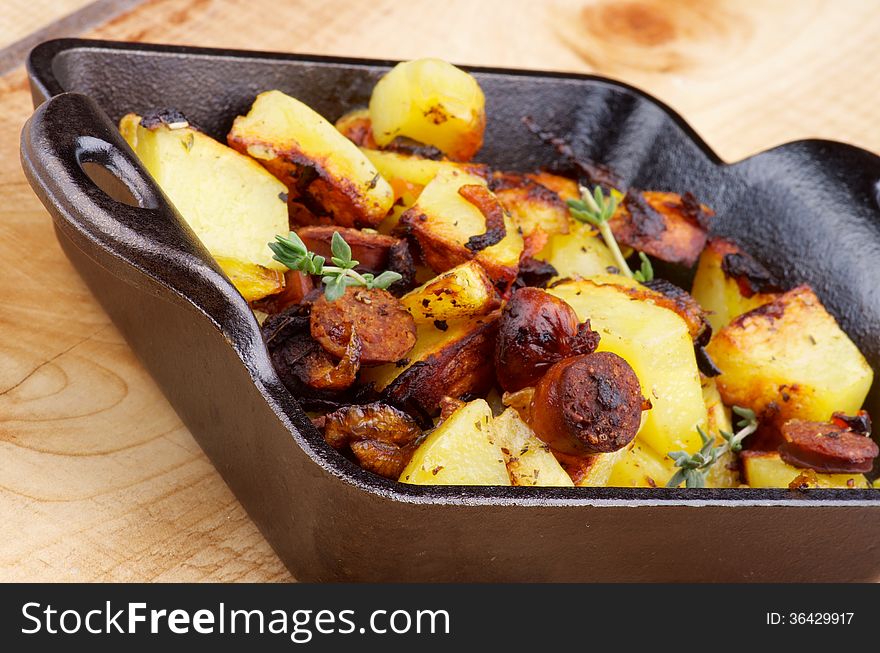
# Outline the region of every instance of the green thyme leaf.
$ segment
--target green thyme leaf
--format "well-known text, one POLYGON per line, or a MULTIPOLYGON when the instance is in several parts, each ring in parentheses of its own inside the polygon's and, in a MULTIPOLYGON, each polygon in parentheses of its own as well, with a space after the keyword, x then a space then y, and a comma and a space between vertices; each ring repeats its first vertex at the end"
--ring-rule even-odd
POLYGON ((653 267, 650 260, 644 252, 639 252, 639 257, 641 261, 641 265, 639 270, 633 273, 633 278, 641 283, 645 283, 654 280, 654 274, 653 267))
POLYGON ((701 449, 692 455, 682 451, 674 451, 667 454, 679 469, 667 483, 667 487, 678 487, 683 480, 687 488, 698 487, 705 487, 707 475, 710 469, 722 456, 728 452, 736 453, 742 450, 742 443, 745 438, 756 431, 758 426, 758 421, 754 412, 734 405, 731 410, 744 419, 740 422, 741 428, 735 433, 731 433, 725 430, 719 430, 719 434, 724 441, 720 446, 714 446, 714 440, 699 426, 695 427, 702 441, 701 449))
POLYGON ((276 235, 276 241, 268 244, 273 254, 273 258, 292 270, 299 271, 309 275, 321 275, 325 294, 328 300, 333 301, 341 297, 348 286, 385 289, 403 277, 394 271, 386 271, 376 276, 369 273, 359 274, 355 269, 360 263, 352 258, 352 249, 339 232, 334 232, 331 242, 332 266, 328 266, 324 257, 310 251, 300 237, 293 231, 287 236, 276 235))
POLYGON ((331 251, 333 255, 334 262, 338 259, 340 262, 336 265, 344 265, 351 262, 352 254, 351 248, 338 231, 333 233, 331 241, 331 251))
POLYGON ((373 286, 382 289, 386 289, 403 278, 401 274, 393 271, 384 271, 373 280, 373 286))

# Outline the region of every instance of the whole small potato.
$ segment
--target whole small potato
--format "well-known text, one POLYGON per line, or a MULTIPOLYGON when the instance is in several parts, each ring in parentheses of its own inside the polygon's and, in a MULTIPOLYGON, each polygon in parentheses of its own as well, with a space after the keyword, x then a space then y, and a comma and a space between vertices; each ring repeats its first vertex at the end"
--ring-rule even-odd
POLYGON ((485 98, 476 80, 468 73, 442 60, 427 58, 400 63, 379 80, 372 92, 369 108, 374 140, 381 147, 387 146, 396 138, 402 136, 436 148, 455 161, 469 161, 482 145, 485 126, 485 98))

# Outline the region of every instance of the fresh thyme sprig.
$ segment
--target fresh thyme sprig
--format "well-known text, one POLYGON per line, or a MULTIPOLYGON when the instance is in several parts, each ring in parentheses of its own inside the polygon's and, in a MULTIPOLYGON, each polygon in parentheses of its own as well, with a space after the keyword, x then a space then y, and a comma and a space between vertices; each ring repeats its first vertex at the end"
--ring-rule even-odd
POLYGON ((654 274, 653 267, 650 260, 644 252, 638 252, 641 263, 640 269, 633 273, 633 278, 640 283, 646 283, 654 280, 654 274))
POLYGON ((618 205, 618 199, 611 192, 607 197, 600 186, 596 186, 591 194, 588 188, 579 184, 580 200, 569 199, 567 203, 569 207, 570 214, 576 219, 589 224, 597 228, 602 236, 605 243, 611 251, 618 267, 622 273, 631 278, 634 276, 621 252, 608 222, 615 212, 618 205))
POLYGON ((675 461, 675 466, 679 468, 669 481, 666 487, 677 487, 684 481, 687 488, 694 488, 705 487, 707 474, 712 465, 727 452, 739 452, 742 448, 742 443, 745 438, 757 430, 758 424, 756 414, 751 410, 737 406, 733 406, 732 411, 741 418, 736 425, 738 430, 735 434, 721 429, 719 433, 725 442, 718 446, 714 446, 714 439, 709 437, 699 425, 697 429, 702 441, 702 448, 692 455, 684 451, 668 452, 668 456, 675 461))
POLYGON ((307 246, 296 233, 291 231, 287 237, 278 235, 275 242, 268 244, 273 253, 273 258, 292 270, 299 271, 309 275, 321 275, 327 300, 334 301, 343 295, 346 287, 351 286, 386 289, 402 277, 399 273, 387 270, 376 276, 369 273, 359 273, 354 269, 360 262, 352 259, 352 249, 339 232, 334 232, 331 242, 331 262, 335 265, 325 265, 325 258, 308 250, 307 246))

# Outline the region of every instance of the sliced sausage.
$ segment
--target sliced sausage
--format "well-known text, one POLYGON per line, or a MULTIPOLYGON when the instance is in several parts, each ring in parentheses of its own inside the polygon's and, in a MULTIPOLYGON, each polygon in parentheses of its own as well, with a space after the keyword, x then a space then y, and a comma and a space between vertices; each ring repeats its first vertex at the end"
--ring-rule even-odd
POLYGON ((359 369, 361 342, 356 334, 349 338, 340 361, 334 361, 309 332, 309 317, 298 305, 266 319, 261 330, 273 365, 281 380, 288 389, 307 409, 325 407, 343 399, 354 382, 359 369))
POLYGON ((359 261, 356 271, 377 274, 387 270, 400 273, 403 278, 388 289, 395 295, 404 293, 415 285, 415 264, 406 240, 374 232, 351 228, 344 228, 328 225, 302 227, 295 231, 310 251, 322 256, 329 261, 332 256, 331 245, 333 234, 338 232, 352 249, 352 259, 359 261))
POLYGON ((635 373, 624 359, 610 352, 598 352, 564 359, 552 366, 536 387, 532 405, 530 425, 538 437, 556 451, 567 455, 582 456, 611 452, 621 449, 634 439, 639 428, 643 403, 640 385, 635 373))
POLYGON ((323 295, 312 304, 310 323, 311 336, 329 353, 340 358, 344 356, 353 328, 361 339, 361 364, 370 365, 393 362, 403 359, 416 343, 416 328, 412 316, 403 308, 398 299, 385 290, 359 287, 348 287, 343 296, 332 302, 323 295))
POLYGON ((782 427, 782 434, 785 441, 779 448, 780 455, 786 462, 796 467, 809 468, 821 473, 862 473, 871 471, 874 459, 880 454, 877 444, 870 438, 834 423, 811 422, 800 420, 789 420, 782 427))
POLYGON ((387 269, 389 251, 400 239, 374 232, 351 228, 346 228, 330 225, 318 225, 298 228, 296 232, 310 251, 322 256, 329 261, 332 255, 331 244, 334 233, 338 232, 351 247, 353 259, 359 261, 358 271, 377 272, 387 269))
POLYGON ((499 382, 505 391, 513 392, 535 384, 552 365, 567 357, 594 352, 598 344, 600 336, 590 328, 589 320, 580 325, 575 312, 568 303, 537 288, 525 287, 515 291, 502 313, 495 353, 495 366, 499 382))

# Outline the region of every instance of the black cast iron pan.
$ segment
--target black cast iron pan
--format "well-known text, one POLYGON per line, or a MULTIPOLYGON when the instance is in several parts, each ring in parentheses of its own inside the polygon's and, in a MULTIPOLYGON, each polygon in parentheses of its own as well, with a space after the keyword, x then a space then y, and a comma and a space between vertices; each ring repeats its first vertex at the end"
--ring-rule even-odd
MULTIPOLYGON (((257 92, 276 87, 303 100, 331 120, 367 102, 372 86, 391 62, 78 40, 42 43, 31 54, 28 67, 36 110, 22 133, 22 162, 29 181, 52 216, 63 249, 259 527, 297 578, 304 580, 499 581, 768 581, 876 580, 880 575, 880 494, 873 490, 816 490, 796 494, 785 490, 417 487, 387 481, 366 472, 329 450, 272 370, 253 315, 116 132, 115 123, 125 112, 175 106, 214 137, 223 138, 235 116, 246 111, 257 92), (109 171, 122 193, 100 190, 94 168, 109 171)), ((472 68, 486 94, 489 120, 482 160, 505 168, 528 169, 555 164, 557 153, 540 143, 521 122, 524 115, 567 139, 578 154, 607 164, 629 186, 694 193, 718 212, 718 233, 735 237, 786 282, 810 282, 875 368, 880 371, 880 159, 864 150, 828 141, 798 141, 728 166, 675 113, 657 101, 625 85, 596 77, 472 68)), ((876 386, 867 407, 880 415, 876 386)))

